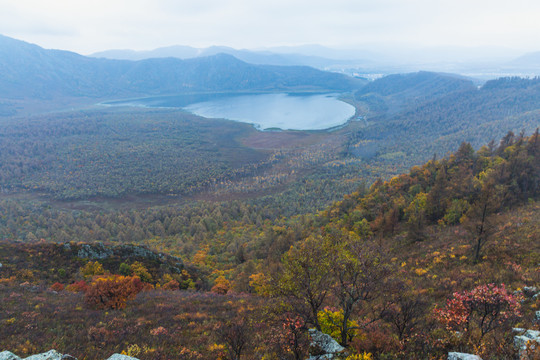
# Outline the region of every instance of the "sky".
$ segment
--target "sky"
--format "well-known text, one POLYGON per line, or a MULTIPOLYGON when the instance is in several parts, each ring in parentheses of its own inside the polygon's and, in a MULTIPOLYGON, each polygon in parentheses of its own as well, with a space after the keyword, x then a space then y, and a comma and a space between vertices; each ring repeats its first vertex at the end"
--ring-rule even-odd
POLYGON ((533 0, 285 0, 29 0, 0 0, 0 34, 37 44, 42 47, 69 50, 85 54, 111 49, 147 50, 176 44, 203 47, 218 45, 251 49, 278 46, 295 46, 305 44, 319 44, 335 48, 405 47, 411 49, 427 47, 495 47, 524 51, 540 51, 540 1, 533 0))

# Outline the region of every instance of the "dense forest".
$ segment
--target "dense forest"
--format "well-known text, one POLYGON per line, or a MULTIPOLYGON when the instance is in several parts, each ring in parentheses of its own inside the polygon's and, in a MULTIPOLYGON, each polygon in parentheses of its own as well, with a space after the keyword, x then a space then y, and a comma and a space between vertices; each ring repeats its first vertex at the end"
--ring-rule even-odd
POLYGON ((332 132, 257 132, 248 125, 230 121, 203 119, 178 110, 134 110, 102 108, 25 117, 6 118, 0 124, 0 188, 3 194, 34 193, 59 200, 87 200, 94 197, 121 198, 130 195, 159 194, 176 198, 194 196, 201 198, 259 198, 264 195, 273 194, 274 207, 294 208, 295 213, 318 211, 364 183, 370 184, 378 178, 388 179, 436 156, 440 158, 457 149, 462 141, 470 142, 476 149, 492 140, 503 137, 507 131, 532 133, 538 125, 540 89, 539 79, 503 79, 489 82, 477 90, 469 80, 433 73, 417 73, 383 78, 370 84, 355 94, 343 95, 343 99, 357 107, 357 119, 332 132), (332 186, 333 191, 315 191, 332 186))
POLYGON ((368 188, 351 193, 322 212, 281 218, 239 201, 193 205, 188 211, 167 207, 94 214, 71 214, 49 208, 33 212, 12 201, 3 202, 2 228, 27 228, 26 241, 5 243, 0 250, 1 274, 0 297, 9 310, 2 313, 2 346, 26 355, 53 347, 76 355, 95 354, 96 358, 120 351, 143 358, 261 358, 304 359, 307 348, 306 328, 315 327, 331 335, 358 358, 442 359, 448 351, 462 351, 479 354, 485 359, 507 359, 515 356, 511 327, 532 328, 539 297, 532 298, 534 286, 539 286, 540 222, 540 137, 538 131, 528 137, 509 133, 497 144, 491 143, 476 151, 466 142, 453 154, 440 160, 432 160, 388 181, 377 181, 368 188), (119 289, 104 302, 95 301, 105 289, 119 289), (38 239, 64 234, 58 246, 38 239), (141 243, 154 250, 127 248, 122 244, 141 243), (83 243, 91 239, 104 241, 104 245, 89 247, 83 243), (240 340, 246 345, 240 351, 232 346, 240 340), (179 258, 164 257, 158 253, 178 254, 179 258), (116 343, 112 334, 121 335, 124 341, 116 343), (160 311, 150 313, 149 306, 160 311))
MULTIPOLYGON (((326 131, 258 131, 250 125, 221 119, 204 119, 180 110, 96 106, 25 116, 6 115, 0 120, 0 347, 24 356, 54 348, 79 358, 100 359, 117 352, 144 359, 306 359, 308 351, 307 329, 315 328, 329 335, 346 348, 348 359, 445 359, 450 350, 477 354, 486 360, 516 358, 512 328, 539 329, 534 315, 540 308, 540 202, 540 79, 502 78, 477 87, 469 79, 453 75, 422 72, 384 77, 365 86, 351 85, 339 98, 356 107, 356 116, 343 126, 326 131)), ((530 360, 540 357, 537 348, 528 348, 530 360)))

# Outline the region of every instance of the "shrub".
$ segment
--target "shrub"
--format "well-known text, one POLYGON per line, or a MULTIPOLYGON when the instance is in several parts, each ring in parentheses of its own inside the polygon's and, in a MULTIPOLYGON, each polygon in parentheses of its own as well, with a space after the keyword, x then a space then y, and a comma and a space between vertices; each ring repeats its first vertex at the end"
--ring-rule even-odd
POLYGON ((57 282, 52 285, 51 284, 50 290, 60 292, 58 291, 63 291, 64 289, 64 285, 58 282, 57 282))
MULTIPOLYGON (((323 310, 318 312, 318 320, 321 327, 321 331, 329 335, 335 339, 339 341, 341 337, 341 328, 340 326, 344 319, 343 310, 334 310, 328 307, 323 310)), ((347 335, 350 340, 359 334, 358 330, 359 326, 357 322, 348 320, 348 331, 347 335)))
POLYGON ((132 275, 137 276, 144 282, 148 283, 152 282, 152 277, 151 275, 145 266, 141 263, 136 261, 130 266, 131 272, 132 275))
POLYGON ((128 264, 124 263, 121 263, 119 267, 119 272, 121 275, 128 276, 132 275, 133 272, 131 268, 128 264))
POLYGON ((105 276, 95 277, 85 294, 85 302, 89 305, 99 309, 123 309, 126 305, 127 301, 132 300, 139 292, 143 290, 144 286, 139 277, 121 276, 114 276, 105 276))
POLYGON ((180 286, 179 282, 175 280, 172 280, 164 284, 161 288, 164 290, 179 290, 180 286))
POLYGON ((88 289, 88 285, 86 281, 82 280, 81 281, 75 282, 71 284, 66 286, 65 290, 72 292, 86 292, 88 289))
POLYGON ((81 274, 86 277, 87 276, 104 275, 105 271, 102 265, 97 261, 93 262, 89 261, 85 266, 80 269, 81 274))
POLYGON ((494 284, 488 284, 475 287, 473 290, 459 293, 454 293, 452 298, 447 300, 446 308, 435 310, 436 318, 445 325, 448 330, 455 331, 463 331, 466 338, 471 339, 473 343, 480 344, 485 335, 498 328, 505 328, 520 316, 520 304, 519 299, 506 289, 504 284, 497 286, 494 284))

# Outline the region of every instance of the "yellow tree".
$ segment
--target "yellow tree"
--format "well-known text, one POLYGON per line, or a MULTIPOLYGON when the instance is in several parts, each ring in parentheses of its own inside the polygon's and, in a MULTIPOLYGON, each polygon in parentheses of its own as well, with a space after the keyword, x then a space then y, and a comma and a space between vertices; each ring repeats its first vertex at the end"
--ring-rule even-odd
POLYGON ((282 297, 293 312, 303 318, 305 322, 311 324, 320 331, 321 329, 317 316, 322 307, 325 300, 330 291, 333 279, 329 276, 331 268, 331 257, 324 245, 324 241, 320 236, 308 238, 291 247, 289 251, 285 254, 282 260, 282 267, 272 277, 272 281, 269 282, 270 293, 275 296, 282 297))

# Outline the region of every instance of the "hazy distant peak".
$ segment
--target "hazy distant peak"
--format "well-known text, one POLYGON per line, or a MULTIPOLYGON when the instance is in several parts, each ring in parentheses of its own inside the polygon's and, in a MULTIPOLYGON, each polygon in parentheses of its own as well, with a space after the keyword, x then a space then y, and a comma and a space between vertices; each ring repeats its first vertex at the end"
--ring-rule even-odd
POLYGON ((540 68, 540 51, 536 52, 533 52, 525 54, 511 61, 509 64, 516 66, 518 66, 530 68, 540 68))

